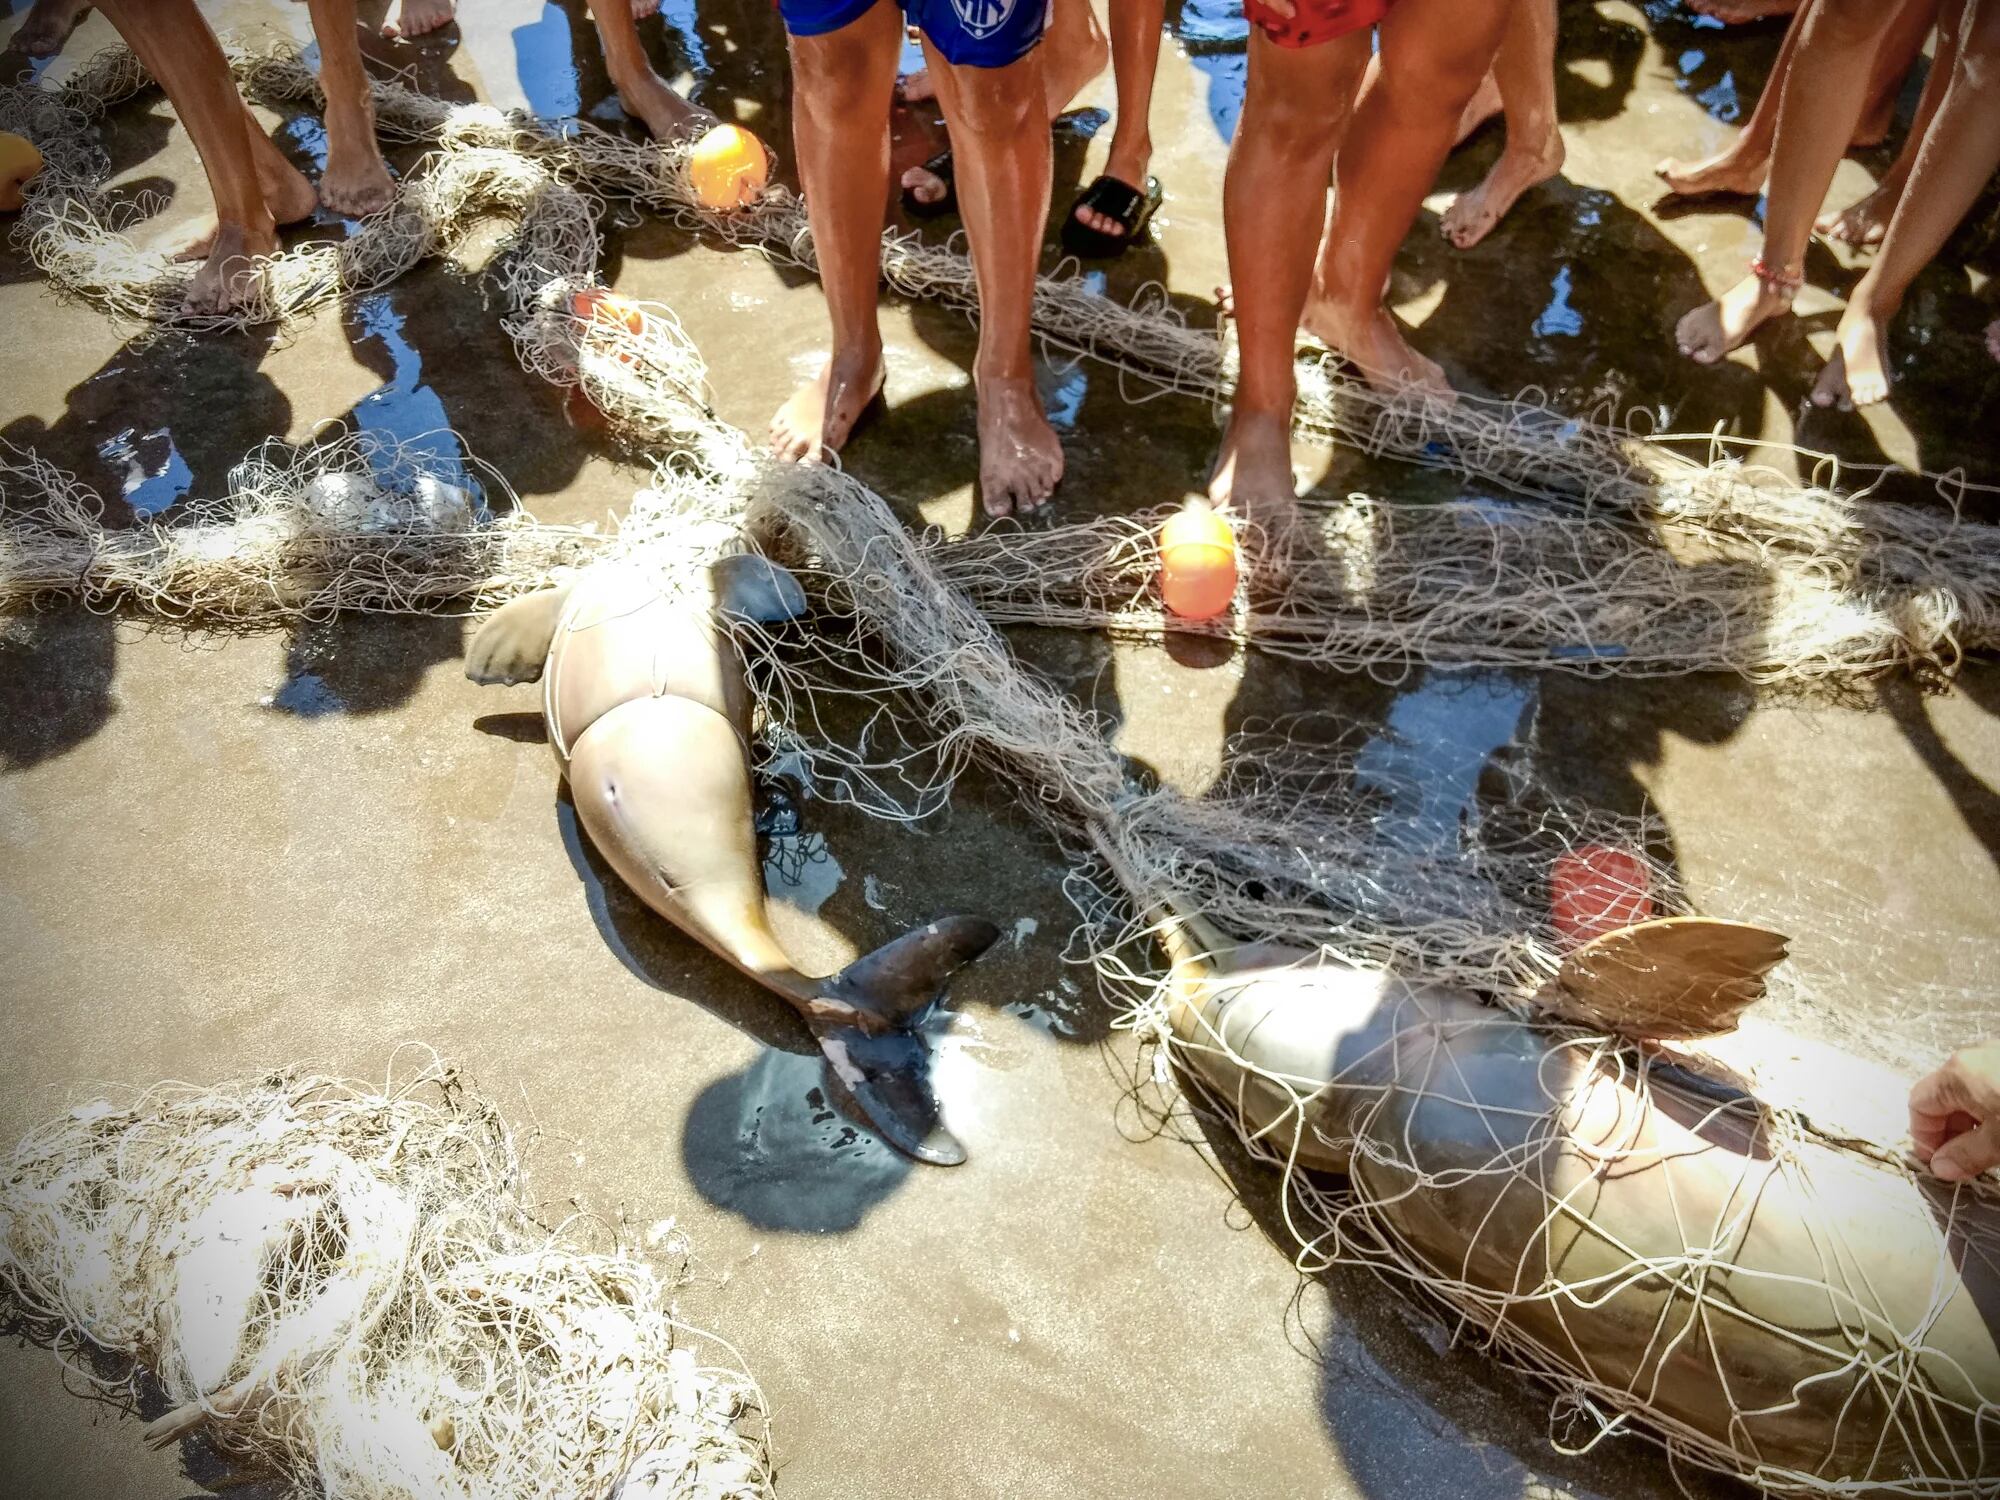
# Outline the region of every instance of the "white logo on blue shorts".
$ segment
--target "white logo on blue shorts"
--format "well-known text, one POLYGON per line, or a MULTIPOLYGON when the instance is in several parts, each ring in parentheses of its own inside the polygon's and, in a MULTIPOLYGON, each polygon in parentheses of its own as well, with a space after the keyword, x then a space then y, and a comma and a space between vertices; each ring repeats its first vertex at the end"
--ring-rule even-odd
POLYGON ((968 35, 975 39, 983 39, 992 35, 1004 26, 1014 12, 1017 0, 952 0, 953 9, 968 35))

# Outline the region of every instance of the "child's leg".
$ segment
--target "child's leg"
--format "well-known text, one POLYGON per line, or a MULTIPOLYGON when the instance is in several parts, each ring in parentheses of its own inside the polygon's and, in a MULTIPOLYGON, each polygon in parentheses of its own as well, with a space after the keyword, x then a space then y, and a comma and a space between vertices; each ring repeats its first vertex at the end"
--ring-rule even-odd
MULTIPOLYGON (((1164 28, 1164 0, 1109 0, 1110 47, 1116 84, 1116 116, 1104 174, 1135 188, 1144 188, 1151 163, 1150 108, 1164 28)), ((1119 233, 1121 225, 1093 208, 1083 207, 1075 215, 1082 224, 1103 233, 1119 233)))
POLYGON ((1283 46, 1261 27, 1251 28, 1248 85, 1224 180, 1224 219, 1239 341, 1239 379, 1210 489, 1211 497, 1278 533, 1289 527, 1294 499, 1290 444, 1296 337, 1311 283, 1313 261, 1324 221, 1327 185, 1371 48, 1365 27, 1309 46, 1283 46))
POLYGON ((697 134, 716 123, 713 115, 684 99, 653 71, 638 35, 636 16, 629 0, 588 0, 589 9, 597 28, 609 72, 623 108, 644 123, 651 134, 664 141, 697 134))
POLYGON ((224 53, 193 0, 99 0, 105 14, 165 92, 198 151, 214 198, 218 223, 188 294, 188 307, 195 312, 227 312, 242 304, 254 291, 254 258, 277 250, 274 216, 260 183, 253 136, 275 154, 238 96, 224 53))
POLYGON ((769 431, 772 448, 782 459, 811 462, 843 446, 854 424, 883 384, 882 344, 877 315, 882 231, 889 178, 889 112, 903 33, 902 14, 893 0, 877 0, 855 16, 819 34, 792 34, 789 42, 794 90, 794 140, 819 269, 832 323, 832 349, 822 374, 795 393, 774 417, 769 431))
POLYGON ((1875 0, 1816 0, 1799 18, 1797 54, 1783 81, 1773 148, 1771 188, 1767 199, 1763 251, 1756 267, 1717 299, 1690 312, 1677 324, 1676 339, 1681 352, 1701 363, 1712 363, 1745 341, 1760 324, 1789 307, 1802 275, 1804 251, 1829 184, 1859 118, 1876 50, 1897 12, 1875 0))
POLYGON ((1936 52, 1922 90, 1907 139, 1893 163, 1872 191, 1843 210, 1822 215, 1814 226, 1821 235, 1856 246, 1878 245, 1905 189, 1919 149, 1951 78, 1964 9, 1963 0, 1946 0, 1942 6, 1923 0, 1922 8, 1935 14, 1937 25, 1936 52))
POLYGON ((979 291, 979 344, 974 373, 977 394, 982 503, 989 514, 1026 513, 1047 501, 1063 475, 1063 455, 1033 381, 1031 315, 1036 274, 1051 189, 1051 146, 1043 69, 1045 50, 1034 46, 1013 60, 991 65, 949 59, 946 41, 926 21, 924 42, 931 75, 955 144, 960 201, 979 291))
POLYGON ((1755 195, 1761 192, 1767 177, 1780 97, 1793 65, 1803 22, 1817 0, 1806 0, 1786 31, 1771 71, 1747 121, 1723 150, 1710 157, 1689 161, 1670 157, 1661 161, 1654 169, 1673 195, 1698 196, 1717 194, 1755 195))
POLYGON ((1503 153, 1485 179, 1474 189, 1455 198, 1442 216, 1441 231, 1460 249, 1470 248, 1486 236, 1526 190, 1556 175, 1563 165, 1565 153, 1556 113, 1554 68, 1557 33, 1557 0, 1515 0, 1493 69, 1505 118, 1506 140, 1503 153))
POLYGON ((1855 288, 1839 327, 1839 349, 1818 383, 1813 398, 1819 405, 1870 404, 1887 396, 1886 329, 1915 278, 1936 255, 1976 201, 2000 162, 2000 100, 1995 100, 1996 73, 2000 71, 2000 0, 1968 0, 1948 85, 1918 151, 1909 183, 1874 262, 1855 288))
POLYGON ((356 0, 307 0, 320 55, 320 81, 326 100, 328 159, 319 190, 324 201, 338 213, 364 216, 385 209, 394 198, 394 186, 376 141, 372 100, 358 41, 356 0))
POLYGON ((1893 124, 1894 112, 1904 81, 1917 60, 1940 12, 1938 0, 1896 0, 1894 18, 1876 51, 1868 80, 1867 97, 1850 145, 1860 149, 1879 145, 1887 136, 1893 124))
POLYGON ((1461 111, 1494 60, 1509 13, 1509 0, 1397 0, 1380 26, 1381 65, 1374 86, 1363 90, 1337 161, 1336 214, 1304 320, 1308 329, 1359 367, 1372 384, 1388 389, 1413 385, 1438 394, 1450 394, 1441 369, 1411 348, 1382 301, 1393 260, 1451 147, 1461 111))

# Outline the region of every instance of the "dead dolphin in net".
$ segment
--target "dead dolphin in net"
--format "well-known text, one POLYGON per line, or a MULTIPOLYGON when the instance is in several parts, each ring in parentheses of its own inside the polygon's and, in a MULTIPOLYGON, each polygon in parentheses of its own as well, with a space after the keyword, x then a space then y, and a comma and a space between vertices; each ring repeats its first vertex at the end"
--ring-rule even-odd
POLYGON ((1785 1493, 2000 1495, 2000 1195, 1990 1184, 1952 1189, 1832 1140, 1753 1097, 1651 1062, 1651 1052, 1605 1036, 1609 1016, 1632 1038, 1684 1036, 1730 1024, 1784 953, 1783 939, 1743 925, 1677 918, 1612 933, 1572 955, 1548 1000, 1552 1023, 1528 1023, 1461 990, 1274 946, 1234 947, 1200 920, 1169 919, 1167 1000, 1176 1056, 1278 1157, 1349 1176, 1368 1257, 1432 1289, 1517 1361, 1583 1391, 1602 1421, 1639 1416, 1681 1453, 1785 1493))
POLYGON ((567 586, 527 595, 500 608, 477 633, 466 656, 466 675, 478 683, 509 684, 543 680, 547 731, 591 841, 645 904, 799 1011, 817 1039, 839 1087, 893 1146, 922 1161, 953 1165, 965 1160, 964 1148, 945 1126, 925 1081, 929 1054, 909 1025, 938 997, 950 975, 994 943, 999 930, 983 917, 951 916, 905 934, 829 977, 809 977, 796 970, 768 923, 755 831, 748 754, 751 702, 741 660, 725 624, 727 617, 770 623, 795 617, 806 603, 793 575, 760 557, 744 554, 720 560, 690 588, 672 593, 650 571, 619 562, 590 569, 567 586))

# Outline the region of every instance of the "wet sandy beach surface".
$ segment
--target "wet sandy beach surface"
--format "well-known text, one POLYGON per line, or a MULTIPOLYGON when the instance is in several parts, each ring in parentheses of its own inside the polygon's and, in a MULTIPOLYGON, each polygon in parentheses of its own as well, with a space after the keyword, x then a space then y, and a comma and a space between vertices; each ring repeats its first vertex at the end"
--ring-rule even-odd
MULTIPOLYGON (((771 1403, 782 1488, 797 1495, 1322 1495, 1380 1500, 1676 1494, 1665 1459, 1633 1440, 1565 1459, 1548 1442, 1548 1402, 1360 1273, 1300 1284, 1264 1177, 1218 1139, 1219 1169, 1120 1105, 1132 1051, 1065 952, 1064 866, 1009 784, 974 776, 943 816, 908 829, 806 799, 802 840, 771 868, 782 934, 803 965, 832 966, 947 910, 985 911, 1007 936, 956 984, 940 1087, 972 1164, 954 1172, 911 1167, 825 1105, 814 1049, 788 1011, 646 913, 584 845, 541 735, 538 690, 479 690, 461 677, 462 621, 361 618, 260 637, 196 637, 63 609, 0 623, 0 1140, 98 1086, 228 1078, 291 1064, 379 1080, 409 1043, 450 1057, 519 1127, 546 1208, 644 1231, 672 1217, 698 1252, 682 1312, 734 1343, 771 1403)), ((2000 670, 1974 665, 1946 692, 1895 679, 1801 699, 1714 677, 1645 683, 1423 670, 1392 686, 1227 653, 1017 630, 1017 649, 1108 717, 1125 754, 1180 787, 1206 787, 1229 731, 1306 707, 1409 740, 1442 808, 1467 797, 1489 757, 1517 742, 1554 783, 1620 810, 1657 809, 1685 878, 1708 909, 1789 930, 1798 952, 1851 958, 1848 1031, 1902 1029, 1890 1051, 1919 1055, 1993 1026, 2000 971, 2000 670)), ((1799 314, 1711 372, 1674 354, 1673 319, 1735 276, 1756 243, 1753 204, 1656 214, 1655 160, 1713 148, 1756 97, 1781 30, 1700 25, 1674 4, 1564 4, 1561 91, 1569 166, 1469 254, 1437 237, 1436 212, 1498 154, 1497 126, 1457 152, 1399 264, 1391 299, 1460 386, 1501 396, 1533 384, 1566 411, 1612 402, 1682 431, 1713 428, 2000 481, 2000 378, 1976 332, 1995 316, 1991 245, 1966 232, 1913 293, 1893 405, 1864 415, 1800 411, 1859 263, 1816 246, 1799 314)), ((49 293, 25 256, 0 250, 0 436, 74 471, 140 516, 225 490, 229 467, 269 435, 301 441, 329 422, 471 450, 545 520, 583 521, 622 511, 644 476, 515 361, 479 270, 436 264, 289 332, 145 340, 49 293)), ((612 207, 603 279, 676 308, 708 362, 721 416, 754 432, 819 359, 825 310, 811 282, 612 207)), ((1153 130, 1168 198, 1155 241, 1106 273, 1115 296, 1155 281, 1197 322, 1224 274, 1219 178, 1245 75, 1241 20, 1202 0, 1165 48, 1153 130)), ((969 323, 938 306, 888 306, 890 415, 856 436, 847 463, 914 523, 976 525, 969 323)), ((199 1452, 145 1453, 133 1419, 70 1394, 45 1350, 0 1340, 0 1494, 174 1500, 218 1477, 199 1452)), ((1128 403, 1114 371, 1051 361, 1042 376, 1068 452, 1065 513, 1121 512, 1200 490, 1218 433, 1209 408, 1178 397, 1128 403)), ((465 27, 391 55, 448 96, 618 119, 581 5, 464 0, 465 27)), ((762 0, 681 1, 644 29, 659 69, 783 148, 789 129, 781 28, 762 0)), ((104 138, 122 182, 168 194, 157 232, 199 217, 207 195, 186 140, 157 96, 114 112, 104 138)), ((1412 499, 1478 491, 1409 466, 1300 447, 1313 484, 1412 499)), ((1057 213, 1095 172, 1108 136, 1086 112, 1057 138, 1057 213)), ((303 7, 246 1, 215 6, 219 24, 303 35, 303 7)), ((898 118, 898 168, 936 149, 934 114, 898 118)), ((1843 163, 1831 201, 1857 197, 1888 164, 1886 149, 1843 163)), ((324 144, 304 117, 278 132, 303 166, 324 144)), ((112 39, 94 17, 59 70, 112 39)), ((1111 106, 1108 72, 1082 103, 1111 106)))

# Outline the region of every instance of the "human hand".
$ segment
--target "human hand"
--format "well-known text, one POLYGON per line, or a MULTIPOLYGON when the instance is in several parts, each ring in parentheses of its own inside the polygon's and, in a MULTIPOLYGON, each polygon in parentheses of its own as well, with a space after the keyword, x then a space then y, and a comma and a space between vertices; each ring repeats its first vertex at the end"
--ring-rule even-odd
POLYGON ((2000 1164, 2000 1042, 1962 1050, 1914 1086, 1910 1098, 1910 1128, 1917 1156, 1942 1182, 1964 1181, 2000 1164))

